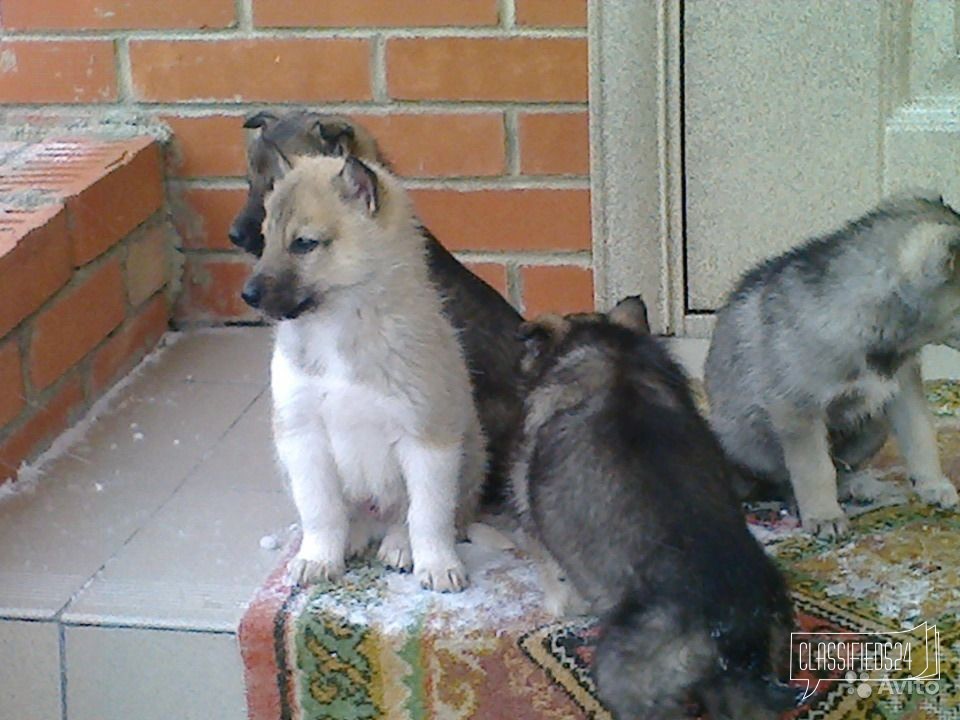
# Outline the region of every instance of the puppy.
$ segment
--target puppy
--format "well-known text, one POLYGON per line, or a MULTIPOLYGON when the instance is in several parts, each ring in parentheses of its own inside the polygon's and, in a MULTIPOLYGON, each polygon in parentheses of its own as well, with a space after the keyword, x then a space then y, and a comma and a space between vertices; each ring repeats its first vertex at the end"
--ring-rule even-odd
POLYGON ((593 671, 601 701, 620 718, 651 720, 685 717, 684 701, 695 698, 708 709, 712 718, 771 718, 794 702, 795 692, 777 682, 776 674, 789 667, 792 610, 784 580, 747 528, 731 486, 733 472, 713 434, 697 412, 683 372, 647 330, 645 307, 638 297, 619 303, 609 315, 547 316, 522 326, 523 372, 529 384, 522 434, 515 452, 511 484, 522 527, 540 563, 550 608, 565 613, 589 611, 600 614, 604 633, 596 651, 593 671))
POLYGON ((710 421, 730 457, 758 480, 781 494, 793 494, 805 529, 826 539, 841 535, 847 530, 847 519, 838 502, 837 469, 854 470, 878 451, 892 427, 916 491, 923 500, 947 507, 957 505, 957 491, 941 470, 934 429, 921 384, 920 351, 924 345, 941 342, 960 348, 960 216, 936 198, 904 198, 889 201, 838 231, 810 241, 747 272, 718 315, 704 371, 710 404, 710 421))
POLYGON ((383 169, 350 156, 303 159, 277 183, 266 204, 264 251, 242 293, 245 302, 279 321, 271 369, 276 450, 291 484, 303 531, 303 543, 290 569, 294 580, 302 584, 341 576, 347 554, 361 551, 373 538, 382 538, 378 555, 389 567, 414 571, 424 588, 458 592, 468 580, 454 547, 456 527, 465 528, 476 508, 485 468, 484 439, 470 393, 469 376, 453 329, 442 313, 438 294, 428 278, 423 237, 418 231, 408 197, 398 181, 383 169))
MULTIPOLYGON (((499 293, 471 272, 440 244, 426 228, 418 227, 425 241, 429 279, 440 293, 442 311, 456 330, 470 373, 473 395, 489 447, 488 473, 483 495, 487 507, 496 507, 502 499, 510 439, 519 420, 521 404, 515 374, 518 348, 513 338, 522 318, 499 293)), ((264 110, 248 117, 243 127, 259 130, 249 145, 248 195, 246 204, 233 222, 230 232, 231 242, 258 257, 263 249, 264 200, 284 167, 305 157, 352 155, 363 161, 388 166, 373 136, 361 126, 344 117, 299 111, 278 115, 264 110)))

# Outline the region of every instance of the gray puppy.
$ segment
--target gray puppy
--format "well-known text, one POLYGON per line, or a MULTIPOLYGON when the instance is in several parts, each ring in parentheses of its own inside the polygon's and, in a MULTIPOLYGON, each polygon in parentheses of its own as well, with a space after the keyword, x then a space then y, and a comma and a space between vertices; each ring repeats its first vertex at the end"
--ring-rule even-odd
POLYGON ((548 316, 520 327, 525 349, 522 366, 529 385, 523 429, 515 453, 510 483, 528 545, 539 562, 549 607, 559 613, 596 612, 602 616, 603 636, 598 646, 593 669, 601 701, 620 718, 666 719, 684 717, 685 701, 699 700, 714 718, 771 718, 794 703, 795 693, 777 681, 789 664, 792 610, 784 579, 748 530, 731 486, 733 472, 705 420, 697 412, 684 373, 648 332, 643 302, 633 298, 622 301, 609 315, 548 316))
POLYGON ((782 491, 791 488, 805 529, 822 537, 842 536, 848 524, 838 501, 837 469, 855 469, 878 450, 892 427, 918 496, 928 502, 946 506, 957 505, 957 491, 941 470, 934 429, 921 384, 919 354, 924 345, 940 342, 960 348, 960 216, 937 198, 893 199, 834 233, 809 241, 748 271, 718 314, 705 371, 712 425, 728 454, 759 481, 782 491))

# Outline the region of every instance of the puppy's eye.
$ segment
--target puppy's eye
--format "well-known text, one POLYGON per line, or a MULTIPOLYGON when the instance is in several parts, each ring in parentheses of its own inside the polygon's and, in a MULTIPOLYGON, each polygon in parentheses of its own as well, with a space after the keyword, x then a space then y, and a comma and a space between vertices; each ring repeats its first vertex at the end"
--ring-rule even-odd
POLYGON ((306 254, 313 250, 320 244, 320 240, 304 237, 298 237, 290 244, 290 252, 294 254, 306 254))

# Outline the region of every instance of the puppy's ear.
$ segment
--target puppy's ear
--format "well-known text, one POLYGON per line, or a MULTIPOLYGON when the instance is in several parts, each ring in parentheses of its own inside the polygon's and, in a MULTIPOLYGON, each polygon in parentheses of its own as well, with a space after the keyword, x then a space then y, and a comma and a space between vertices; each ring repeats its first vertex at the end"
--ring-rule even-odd
POLYGON ((354 128, 347 120, 320 118, 315 121, 309 132, 318 139, 326 154, 334 156, 344 156, 352 154, 355 136, 354 128))
POLYGON ((380 208, 380 184, 375 172, 356 157, 351 155, 346 157, 343 168, 334 181, 341 196, 347 203, 360 203, 369 216, 374 216, 380 208))
POLYGON ((535 320, 522 323, 517 330, 516 337, 523 345, 523 350, 521 362, 521 370, 527 373, 531 372, 538 362, 558 341, 566 332, 569 327, 568 321, 560 315, 552 314, 547 314, 539 317, 535 320))
POLYGON ((288 174, 293 168, 293 164, 289 158, 281 151, 279 147, 275 146, 272 148, 275 150, 274 154, 276 162, 276 172, 273 180, 274 184, 288 174))
POLYGON ((649 326, 646 306, 640 295, 624 298, 610 311, 609 316, 610 321, 621 326, 642 334, 649 334, 650 330, 649 326))
POLYGON ((901 243, 899 257, 901 272, 914 283, 936 283, 960 281, 960 227, 954 225, 925 222, 917 225, 908 232, 901 243))
POLYGON ((245 117, 243 127, 247 129, 255 129, 264 127, 279 119, 277 115, 270 111, 263 110, 252 113, 245 117))

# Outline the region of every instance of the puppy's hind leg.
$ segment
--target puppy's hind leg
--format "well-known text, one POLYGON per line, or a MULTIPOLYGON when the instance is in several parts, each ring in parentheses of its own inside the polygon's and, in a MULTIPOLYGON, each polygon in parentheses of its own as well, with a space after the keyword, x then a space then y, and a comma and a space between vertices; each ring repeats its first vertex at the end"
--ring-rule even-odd
POLYGON ((942 472, 933 421, 924 396, 919 365, 911 362, 898 373, 901 390, 891 403, 889 410, 889 418, 913 485, 920 498, 926 502, 944 507, 952 507, 958 504, 958 493, 956 488, 942 472))
POLYGON ((279 457, 288 475, 295 504, 300 515, 303 537, 300 549, 288 568, 288 576, 292 583, 303 586, 321 579, 330 581, 338 579, 344 572, 349 533, 349 514, 345 504, 335 463, 325 441, 314 434, 279 436, 276 444, 279 457))
POLYGON ((804 528, 816 536, 826 539, 831 539, 844 535, 848 527, 848 521, 837 499, 836 471, 829 453, 826 424, 818 417, 798 419, 785 414, 786 421, 777 424, 786 464, 804 528))
POLYGON ((443 592, 460 591, 467 586, 466 571, 455 550, 455 517, 457 510, 458 482, 462 461, 462 448, 459 442, 436 443, 409 435, 398 442, 397 450, 409 498, 408 524, 414 571, 423 587, 443 592))
POLYGON ((589 605, 581 596, 557 561, 541 542, 527 533, 522 531, 522 546, 536 563, 540 583, 544 593, 544 605, 547 612, 556 617, 574 616, 589 612, 589 605))

